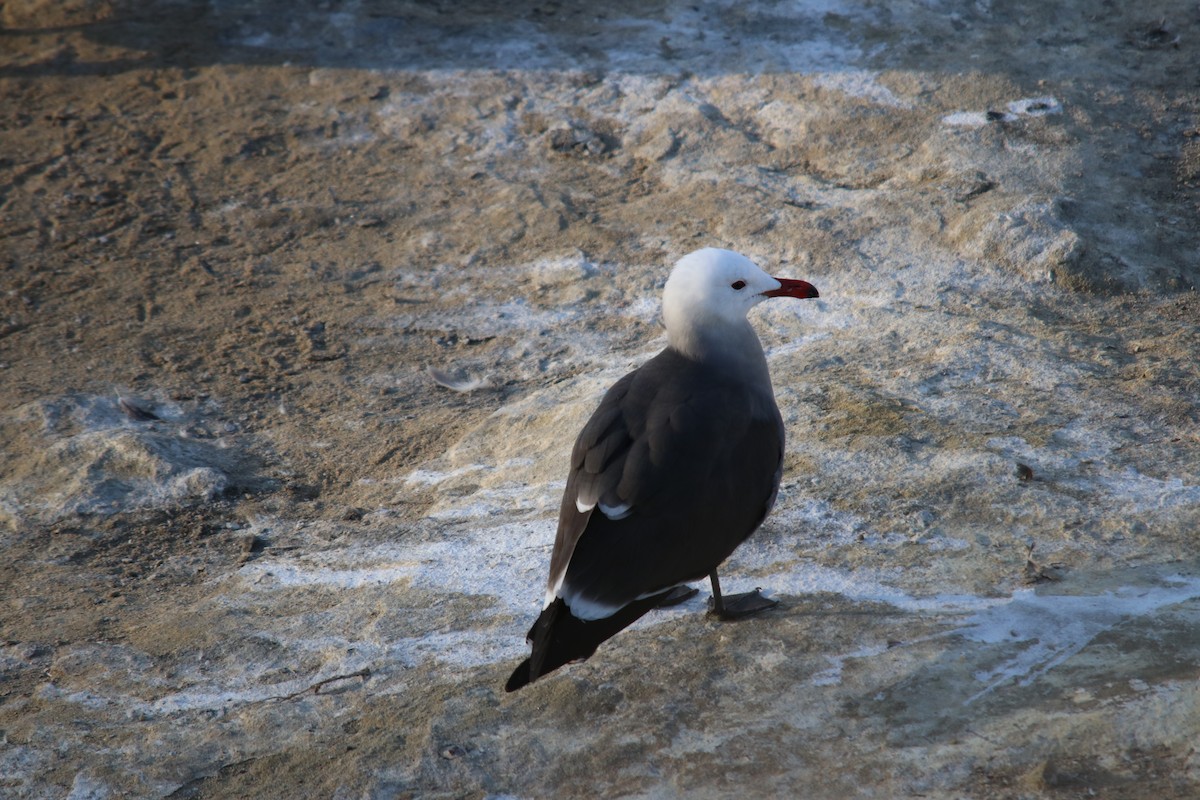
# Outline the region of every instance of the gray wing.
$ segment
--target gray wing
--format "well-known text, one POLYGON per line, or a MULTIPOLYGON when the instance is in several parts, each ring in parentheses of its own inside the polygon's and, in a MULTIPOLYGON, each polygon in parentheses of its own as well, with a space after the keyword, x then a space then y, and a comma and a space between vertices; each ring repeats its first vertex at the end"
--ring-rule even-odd
POLYGON ((782 467, 783 427, 772 397, 757 394, 743 384, 715 381, 692 362, 668 349, 612 387, 577 439, 562 503, 547 595, 548 602, 558 595, 568 599, 573 614, 601 618, 638 598, 707 575, 759 526, 774 501, 782 467))

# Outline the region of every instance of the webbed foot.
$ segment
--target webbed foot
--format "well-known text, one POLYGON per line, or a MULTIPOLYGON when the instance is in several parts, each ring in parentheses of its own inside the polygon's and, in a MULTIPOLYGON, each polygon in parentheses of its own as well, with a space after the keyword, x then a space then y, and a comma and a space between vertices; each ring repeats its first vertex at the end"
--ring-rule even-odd
POLYGON ((718 576, 715 570, 709 575, 714 595, 709 600, 709 614, 714 616, 723 621, 738 620, 777 606, 778 601, 764 597, 758 588, 751 592, 727 596, 722 595, 718 576))
POLYGON ((715 596, 709 599, 709 614, 714 616, 723 621, 731 621, 741 619, 778 606, 778 601, 763 596, 759 588, 753 591, 734 595, 729 595, 719 598, 715 596))
POLYGON ((658 605, 658 607, 666 607, 678 605, 697 595, 699 590, 690 586, 683 585, 675 587, 658 605))

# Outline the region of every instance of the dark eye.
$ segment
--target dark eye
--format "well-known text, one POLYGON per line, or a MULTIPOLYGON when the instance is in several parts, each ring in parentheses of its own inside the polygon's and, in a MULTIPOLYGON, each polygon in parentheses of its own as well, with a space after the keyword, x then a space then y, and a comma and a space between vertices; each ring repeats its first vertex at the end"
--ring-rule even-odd
POLYGON ((742 280, 738 280, 731 284, 731 288, 735 290, 740 290, 746 287, 746 282, 742 280))

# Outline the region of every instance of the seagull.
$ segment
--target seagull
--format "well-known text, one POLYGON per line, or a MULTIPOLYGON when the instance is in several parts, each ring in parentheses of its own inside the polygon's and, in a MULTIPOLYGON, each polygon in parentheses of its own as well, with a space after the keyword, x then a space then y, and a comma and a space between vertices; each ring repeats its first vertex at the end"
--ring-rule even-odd
POLYGON ((711 613, 723 620, 742 618, 777 605, 758 591, 722 596, 717 571, 720 564, 759 527, 774 504, 782 474, 785 435, 762 346, 746 316, 752 308, 770 297, 818 298, 818 290, 806 281, 771 277, 742 254, 709 247, 682 257, 675 265, 663 291, 663 313, 668 339, 666 349, 612 385, 576 439, 560 511, 543 609, 527 635, 533 650, 506 681, 506 691, 513 692, 570 662, 588 659, 599 645, 659 605, 681 602, 698 592, 686 584, 708 577, 712 586, 711 613))

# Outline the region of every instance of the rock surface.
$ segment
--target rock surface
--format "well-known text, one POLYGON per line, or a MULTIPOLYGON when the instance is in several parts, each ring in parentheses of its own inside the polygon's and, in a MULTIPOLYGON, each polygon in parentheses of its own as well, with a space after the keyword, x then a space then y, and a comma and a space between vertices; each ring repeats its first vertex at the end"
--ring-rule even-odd
POLYGON ((998 3, 583 3, 451 4, 27 0, 3 3, 0 343, 0 797, 660 797, 1191 798, 1200 794, 1200 569, 1195 552, 1200 519, 1200 93, 1194 79, 1200 20, 1195 4, 998 3), (823 299, 755 311, 790 437, 777 510, 727 567, 729 589, 762 585, 783 602, 772 615, 732 625, 707 620, 701 599, 651 615, 580 664, 511 697, 501 689, 540 601, 569 443, 607 385, 662 346, 657 299, 672 260, 705 244, 742 250, 772 272, 813 281, 823 299))

